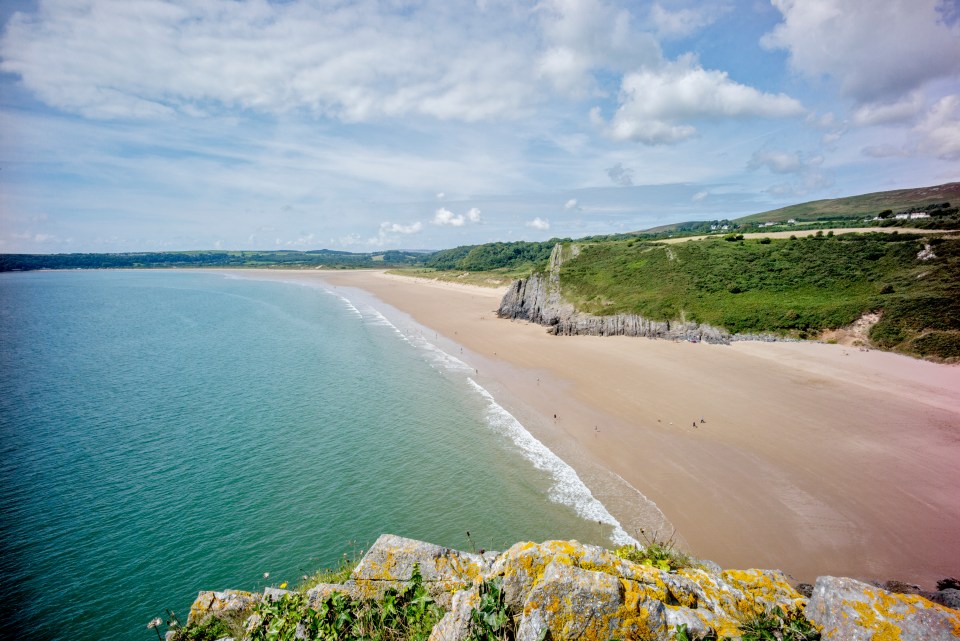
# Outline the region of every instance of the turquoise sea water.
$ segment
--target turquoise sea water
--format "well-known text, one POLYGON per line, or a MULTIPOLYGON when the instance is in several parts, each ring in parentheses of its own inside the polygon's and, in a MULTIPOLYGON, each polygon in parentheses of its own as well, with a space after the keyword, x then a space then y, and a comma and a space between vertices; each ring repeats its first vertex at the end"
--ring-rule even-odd
POLYGON ((290 581, 367 547, 380 533, 389 532, 460 548, 500 549, 522 539, 570 538, 607 544, 596 520, 612 521, 571 470, 538 443, 469 376, 473 371, 423 338, 424 333, 392 325, 371 302, 318 287, 246 279, 211 273, 161 271, 0 274, 0 596, 3 638, 105 640, 156 638, 145 624, 171 607, 183 620, 198 589, 255 589, 290 581))

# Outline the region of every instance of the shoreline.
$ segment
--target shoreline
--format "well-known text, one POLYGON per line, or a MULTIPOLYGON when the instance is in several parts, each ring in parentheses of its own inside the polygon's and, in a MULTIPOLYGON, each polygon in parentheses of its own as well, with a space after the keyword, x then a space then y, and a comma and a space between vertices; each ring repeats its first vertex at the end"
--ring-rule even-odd
POLYGON ((553 337, 538 325, 496 318, 495 310, 504 291, 365 271, 245 272, 252 277, 285 280, 321 280, 330 285, 359 288, 435 331, 450 350, 463 346, 465 361, 476 367, 481 384, 543 444, 574 468, 597 497, 635 539, 641 526, 652 532, 668 525, 651 526, 659 510, 677 529, 677 542, 695 555, 731 567, 778 567, 797 580, 811 582, 816 576, 830 574, 880 580, 897 579, 926 585, 960 571, 953 534, 960 529, 960 391, 960 367, 939 365, 884 352, 862 352, 834 344, 741 342, 720 346, 616 337, 553 337), (631 487, 652 502, 643 504, 631 487))

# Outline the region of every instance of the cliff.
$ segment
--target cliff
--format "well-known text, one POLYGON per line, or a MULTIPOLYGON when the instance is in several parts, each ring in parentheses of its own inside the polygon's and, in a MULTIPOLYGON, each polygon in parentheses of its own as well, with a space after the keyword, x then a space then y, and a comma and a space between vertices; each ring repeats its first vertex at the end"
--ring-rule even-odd
MULTIPOLYGON (((622 553, 573 541, 519 542, 505 552, 468 553, 386 534, 380 537, 343 584, 320 584, 295 592, 268 587, 262 594, 233 591, 200 593, 192 608, 187 628, 168 632, 168 639, 196 639, 211 621, 233 620, 236 639, 342 639, 365 638, 404 639, 420 638, 435 641, 499 640, 538 641, 631 639, 665 641, 729 638, 754 639, 876 641, 946 640, 960 638, 960 612, 914 594, 895 593, 847 578, 819 577, 808 598, 791 586, 779 570, 723 570, 709 561, 693 561, 676 568, 670 561, 631 560, 622 553), (361 624, 387 620, 403 627, 395 634, 361 624), (415 625, 425 619, 428 626, 415 625)), ((960 590, 946 589, 931 596, 957 606, 960 590)))
POLYGON ((550 333, 560 335, 639 336, 653 338, 676 339, 714 343, 727 344, 733 339, 725 330, 705 324, 676 321, 654 321, 634 314, 618 314, 607 316, 598 316, 577 311, 572 304, 563 300, 560 284, 560 268, 566 258, 575 258, 579 252, 577 245, 564 246, 557 243, 551 254, 546 272, 533 274, 528 278, 515 281, 502 299, 498 312, 501 318, 522 319, 550 327, 550 333))

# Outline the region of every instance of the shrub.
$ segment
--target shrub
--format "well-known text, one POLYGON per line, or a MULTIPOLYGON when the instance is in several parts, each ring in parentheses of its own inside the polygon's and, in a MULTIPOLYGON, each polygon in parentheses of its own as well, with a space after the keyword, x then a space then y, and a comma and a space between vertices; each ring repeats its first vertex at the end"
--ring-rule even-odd
POLYGON ((660 539, 656 533, 652 538, 648 538, 643 528, 640 532, 646 546, 628 545, 620 546, 613 552, 616 556, 632 562, 657 568, 664 571, 672 571, 691 566, 693 562, 690 556, 677 549, 673 536, 667 539, 660 539))
POLYGON ((786 612, 777 606, 776 608, 759 613, 740 622, 741 640, 746 641, 817 641, 821 638, 821 634, 806 618, 800 610, 790 610, 786 612))
POLYGON ((419 567, 415 565, 411 582, 398 589, 388 589, 380 599, 355 600, 343 593, 335 592, 322 601, 315 609, 308 606, 305 594, 294 592, 287 593, 277 600, 262 600, 255 609, 255 623, 249 633, 249 641, 291 641, 296 638, 304 638, 334 641, 426 641, 433 627, 444 613, 424 587, 419 567))

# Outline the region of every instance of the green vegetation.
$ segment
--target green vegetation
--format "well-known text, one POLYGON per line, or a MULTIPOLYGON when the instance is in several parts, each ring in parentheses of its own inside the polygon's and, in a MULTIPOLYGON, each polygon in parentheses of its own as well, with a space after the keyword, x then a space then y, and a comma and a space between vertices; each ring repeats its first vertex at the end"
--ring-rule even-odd
POLYGON ((641 529, 640 533, 644 540, 644 546, 629 545, 620 546, 613 552, 616 556, 632 562, 657 568, 663 571, 673 571, 693 565, 693 561, 690 556, 677 549, 673 536, 667 539, 660 539, 655 533, 652 538, 648 538, 645 530, 641 529))
POLYGON ((786 612, 778 607, 771 610, 762 612, 740 622, 741 637, 742 641, 818 641, 821 637, 820 632, 809 622, 800 610, 790 610, 786 612))
POLYGON ((324 568, 319 570, 312 575, 302 577, 301 581, 294 590, 300 593, 304 593, 311 588, 321 583, 332 584, 341 584, 347 581, 350 577, 353 571, 359 563, 361 557, 356 554, 352 557, 345 552, 335 568, 324 568))
POLYGON ((867 312, 880 312, 882 317, 869 336, 880 347, 944 360, 960 357, 960 238, 927 238, 915 235, 874 233, 808 237, 764 243, 733 239, 732 243, 712 239, 669 245, 639 242, 598 243, 584 246, 578 258, 566 261, 559 272, 564 296, 581 310, 598 315, 630 313, 661 321, 689 320, 721 327, 735 333, 775 333, 803 338, 813 338, 826 329, 846 326, 867 312), (936 257, 925 261, 917 258, 928 242, 936 257))
POLYGON ((455 270, 467 272, 482 271, 490 271, 499 269, 522 270, 527 271, 546 262, 555 244, 562 239, 553 239, 543 242, 498 242, 481 245, 465 246, 435 252, 424 260, 424 266, 439 270, 455 270))
POLYGON ((177 629, 173 637, 173 641, 216 641, 225 637, 240 638, 244 633, 243 621, 239 619, 235 620, 211 617, 201 623, 177 629))
POLYGON ((419 568, 415 566, 411 581, 398 589, 389 589, 378 599, 354 599, 341 592, 335 592, 311 607, 304 591, 292 591, 275 600, 265 599, 258 602, 245 632, 242 622, 229 622, 213 617, 176 630, 174 641, 211 641, 227 636, 255 641, 290 641, 301 638, 334 641, 426 641, 433 627, 444 614, 443 610, 426 591, 419 568))
POLYGON ((508 611, 504 598, 501 578, 495 579, 481 583, 479 587, 480 603, 471 612, 471 641, 510 641, 516 638, 516 630, 515 621, 508 611))
POLYGON ((686 624, 680 624, 676 629, 674 637, 674 641, 727 641, 730 637, 725 637, 721 640, 713 629, 708 630, 705 635, 700 635, 690 632, 686 624))

